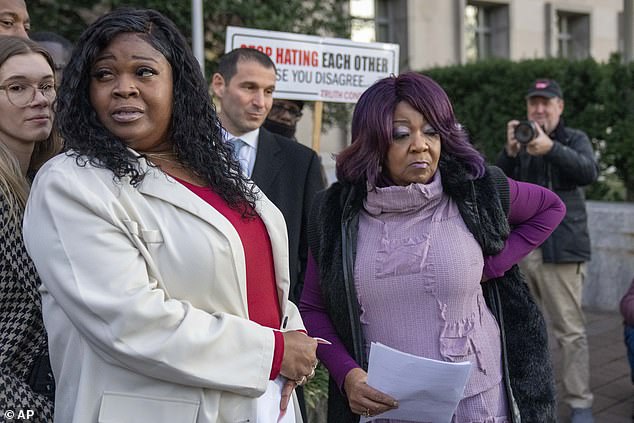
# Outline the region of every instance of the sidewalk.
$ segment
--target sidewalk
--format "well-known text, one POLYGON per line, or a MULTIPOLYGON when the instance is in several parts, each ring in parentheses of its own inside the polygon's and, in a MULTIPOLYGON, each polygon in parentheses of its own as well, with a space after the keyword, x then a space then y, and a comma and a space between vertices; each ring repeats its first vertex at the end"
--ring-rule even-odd
MULTIPOLYGON (((591 378, 591 387, 595 397, 593 409, 596 423, 633 423, 632 412, 634 405, 634 386, 631 381, 629 366, 627 360, 625 346, 623 342, 623 330, 620 313, 616 312, 608 312, 586 309, 587 331, 590 350, 591 378)), ((560 355, 555 341, 551 338, 550 344, 553 352, 553 361, 557 378, 557 385, 558 393, 561 389, 559 375, 561 364, 560 355)), ((560 405, 558 414, 560 423, 567 423, 569 414, 568 406, 560 405)))

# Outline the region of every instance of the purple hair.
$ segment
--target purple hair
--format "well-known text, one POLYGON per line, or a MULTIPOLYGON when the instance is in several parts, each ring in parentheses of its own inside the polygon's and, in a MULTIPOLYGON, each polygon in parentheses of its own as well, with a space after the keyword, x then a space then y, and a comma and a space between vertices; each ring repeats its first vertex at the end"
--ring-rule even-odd
POLYGON ((483 157, 472 145, 466 132, 456 119, 449 98, 443 89, 432 78, 413 72, 408 72, 397 76, 391 76, 377 81, 363 93, 355 107, 352 120, 352 144, 337 155, 336 164, 337 179, 343 182, 356 183, 367 181, 376 186, 381 176, 380 169, 385 159, 390 145, 393 141, 393 117, 397 104, 404 101, 421 113, 426 121, 441 135, 441 156, 450 155, 464 164, 471 175, 475 178, 483 177, 485 170, 485 162, 483 157))

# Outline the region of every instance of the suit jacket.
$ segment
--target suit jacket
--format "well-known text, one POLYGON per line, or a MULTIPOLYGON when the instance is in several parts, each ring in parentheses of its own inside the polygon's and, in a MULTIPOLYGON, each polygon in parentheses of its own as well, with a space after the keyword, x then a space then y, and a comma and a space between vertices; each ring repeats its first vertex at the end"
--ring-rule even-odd
MULTIPOLYGON (((148 173, 141 184, 134 188, 127 177, 115 182, 112 172, 89 165, 77 166, 75 158, 62 155, 49 161, 40 171, 34 182, 24 220, 25 243, 41 277, 44 321, 48 332, 52 367, 57 381, 55 422, 65 423, 116 422, 181 422, 214 423, 256 421, 256 397, 264 392, 268 383, 274 350, 274 332, 248 319, 244 252, 238 233, 224 216, 174 179, 140 159, 140 167, 148 173)), ((281 212, 263 195, 255 206, 270 235, 282 316, 289 319, 285 330, 303 329, 296 306, 287 301, 289 285, 286 233, 281 212)))
POLYGON ((308 247, 306 232, 306 227, 312 201, 316 193, 325 188, 321 172, 321 166, 319 158, 313 150, 293 140, 271 132, 261 127, 259 135, 256 158, 251 178, 266 195, 281 211, 286 222, 289 240, 289 254, 291 289, 290 299, 298 303, 303 286, 303 277, 306 266, 308 247))

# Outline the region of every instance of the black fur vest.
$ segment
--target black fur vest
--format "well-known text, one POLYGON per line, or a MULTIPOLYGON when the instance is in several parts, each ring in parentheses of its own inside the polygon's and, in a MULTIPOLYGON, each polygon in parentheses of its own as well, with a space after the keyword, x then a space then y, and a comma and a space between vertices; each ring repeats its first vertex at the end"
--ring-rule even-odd
MULTIPOLYGON (((516 264, 503 277, 485 282, 483 288, 485 298, 502 329, 504 374, 513 423, 526 422, 556 422, 555 390, 545 322, 541 313, 532 299, 516 264)), ((362 368, 367 369, 367 358, 364 353, 358 306, 353 279, 359 212, 366 194, 366 186, 336 183, 316 196, 308 228, 309 245, 319 267, 321 289, 328 312, 340 338, 351 355, 362 368)), ((509 202, 508 183, 499 168, 490 167, 484 177, 472 181, 462 163, 443 155, 439 164, 444 192, 456 202, 464 222, 481 246, 484 255, 494 255, 501 251, 510 231, 506 214, 509 202)), ((360 417, 350 412, 346 399, 331 378, 329 389, 328 421, 332 423, 356 423, 360 417)))

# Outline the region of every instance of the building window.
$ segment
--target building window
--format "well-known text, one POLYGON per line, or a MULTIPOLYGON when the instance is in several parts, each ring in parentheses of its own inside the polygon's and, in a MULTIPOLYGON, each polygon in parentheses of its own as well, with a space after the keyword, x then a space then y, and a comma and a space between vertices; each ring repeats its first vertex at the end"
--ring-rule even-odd
POLYGON ((376 13, 375 20, 376 42, 382 42, 399 44, 400 61, 399 68, 401 72, 409 69, 409 40, 407 4, 407 0, 375 0, 375 11, 376 13))
POLYGON ((375 19, 374 0, 351 0, 350 3, 351 27, 351 38, 353 41, 366 42, 373 42, 376 40, 375 27, 375 19))
POLYGON ((465 9, 465 39, 466 59, 471 62, 491 58, 509 58, 509 10, 508 5, 495 4, 476 2, 469 2, 465 9))
POLYGON ((558 49, 557 56, 561 58, 576 59, 583 59, 589 57, 590 53, 590 19, 589 15, 562 11, 557 11, 557 32, 558 30, 557 41, 558 49))
POLYGON ((391 37, 391 24, 390 20, 391 16, 390 9, 386 0, 376 0, 376 10, 377 10, 375 23, 376 29, 377 40, 385 42, 389 42, 391 37))

